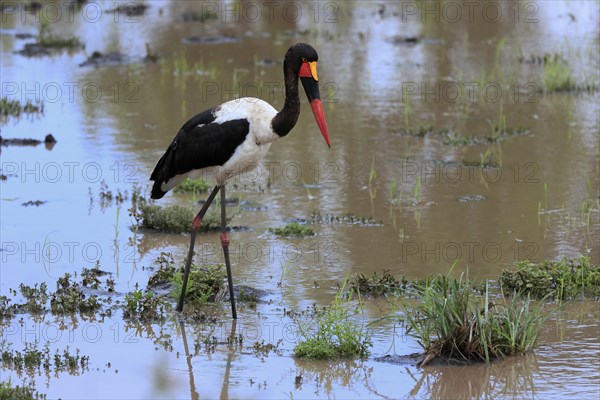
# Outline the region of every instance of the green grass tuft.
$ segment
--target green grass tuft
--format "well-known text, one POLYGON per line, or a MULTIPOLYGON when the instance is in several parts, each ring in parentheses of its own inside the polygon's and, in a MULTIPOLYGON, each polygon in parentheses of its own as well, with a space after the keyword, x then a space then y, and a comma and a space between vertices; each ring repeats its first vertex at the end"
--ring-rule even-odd
POLYGON ((312 315, 306 320, 297 319, 296 323, 299 335, 303 338, 294 349, 294 354, 298 357, 317 359, 348 358, 366 357, 369 353, 368 347, 372 346, 371 339, 372 333, 370 329, 355 319, 362 314, 362 301, 359 294, 358 305, 353 308, 351 302, 354 295, 353 290, 344 292, 348 282, 347 278, 342 287, 329 307, 321 310, 315 308, 312 315))
POLYGON ((541 306, 516 296, 507 301, 490 302, 487 283, 482 297, 477 295, 473 288, 472 281, 463 276, 459 279, 446 276, 438 276, 415 288, 422 301, 420 306, 405 308, 406 320, 409 326, 408 333, 415 337, 426 352, 425 358, 420 362, 420 366, 426 365, 434 359, 469 361, 483 361, 487 362, 510 355, 523 353, 534 348, 543 322, 546 318, 542 313, 541 306))

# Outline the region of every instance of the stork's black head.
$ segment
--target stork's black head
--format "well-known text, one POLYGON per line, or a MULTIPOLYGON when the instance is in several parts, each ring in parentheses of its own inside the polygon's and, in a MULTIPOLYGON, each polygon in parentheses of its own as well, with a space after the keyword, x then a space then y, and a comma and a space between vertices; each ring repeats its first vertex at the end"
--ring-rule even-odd
POLYGON ((289 48, 285 56, 284 63, 284 70, 289 65, 294 73, 294 79, 300 78, 312 110, 325 141, 330 147, 330 142, 319 92, 317 68, 318 55, 315 49, 311 46, 305 43, 297 43, 289 48))

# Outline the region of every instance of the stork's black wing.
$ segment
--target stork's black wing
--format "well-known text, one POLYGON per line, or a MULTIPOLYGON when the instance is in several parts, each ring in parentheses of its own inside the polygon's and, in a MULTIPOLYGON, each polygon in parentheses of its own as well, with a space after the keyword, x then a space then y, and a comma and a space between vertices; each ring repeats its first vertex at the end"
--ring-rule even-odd
POLYGON ((185 123, 157 164, 150 178, 154 183, 151 194, 152 198, 157 199, 162 198, 166 192, 161 189, 161 185, 177 175, 183 174, 191 171, 213 166, 222 165, 232 156, 236 149, 245 139, 249 131, 249 123, 247 119, 239 119, 227 121, 220 123, 215 123, 215 109, 211 109, 198 114, 185 123))

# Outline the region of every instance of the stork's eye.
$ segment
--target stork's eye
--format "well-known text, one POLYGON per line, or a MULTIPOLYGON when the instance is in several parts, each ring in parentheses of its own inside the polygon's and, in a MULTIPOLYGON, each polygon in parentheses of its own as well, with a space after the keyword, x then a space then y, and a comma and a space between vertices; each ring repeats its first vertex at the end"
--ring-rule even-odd
POLYGON ((308 62, 308 60, 304 57, 302 57, 302 62, 308 62))

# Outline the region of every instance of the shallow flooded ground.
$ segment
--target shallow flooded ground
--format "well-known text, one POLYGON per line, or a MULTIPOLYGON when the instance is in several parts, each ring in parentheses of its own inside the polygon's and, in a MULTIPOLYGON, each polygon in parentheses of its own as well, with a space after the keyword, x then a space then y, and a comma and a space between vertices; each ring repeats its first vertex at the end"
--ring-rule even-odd
MULTIPOLYGON (((1 146, 1 294, 12 298, 11 289, 45 282, 53 290, 57 278, 98 264, 115 279, 115 305, 124 303, 124 294, 145 286, 161 252, 170 252, 182 264, 190 237, 133 229, 134 221, 128 212, 136 186, 149 199, 149 174, 181 125, 194 114, 231 98, 257 96, 279 108, 283 106, 282 58, 289 45, 304 40, 319 51, 319 81, 333 148, 326 147, 305 102, 297 125, 289 136, 273 145, 262 167, 230 182, 227 196, 235 199, 231 252, 235 283, 267 291, 265 302, 240 307, 238 322, 232 326, 227 302, 217 306, 214 319, 181 322, 171 310, 163 324, 145 325, 125 320, 119 307, 110 315, 66 318, 20 314, 3 324, 3 341, 20 350, 30 343, 90 358, 81 369, 26 372, 2 367, 2 381, 31 382, 50 398, 343 398, 590 397, 599 395, 599 309, 596 301, 575 301, 562 306, 544 326, 536 352, 487 365, 417 368, 412 361, 400 366, 374 360, 387 354, 409 355, 421 349, 400 324, 377 323, 369 359, 353 361, 306 361, 291 357, 298 338, 288 312, 329 304, 347 275, 387 271, 410 280, 440 273, 468 271, 476 279, 494 279, 517 261, 589 256, 595 265, 600 262, 598 74, 599 2, 362 2, 220 2, 146 1, 147 8, 127 12, 112 2, 90 2, 70 9, 62 2, 42 1, 37 11, 26 2, 1 2, 2 97, 43 104, 43 112, 2 117, 2 139, 56 137, 55 145, 1 146), (55 35, 76 35, 86 47, 29 55, 16 53, 34 40, 43 25, 55 35), (318 235, 302 239, 281 239, 270 234, 267 228, 282 226, 293 219, 310 223, 318 235), (274 344, 269 350, 254 344, 274 344)), ((222 262, 217 232, 199 235, 196 262, 222 262)), ((366 300, 364 323, 395 313, 384 300, 366 300)), ((194 206, 204 195, 171 194, 156 204, 194 206)))

